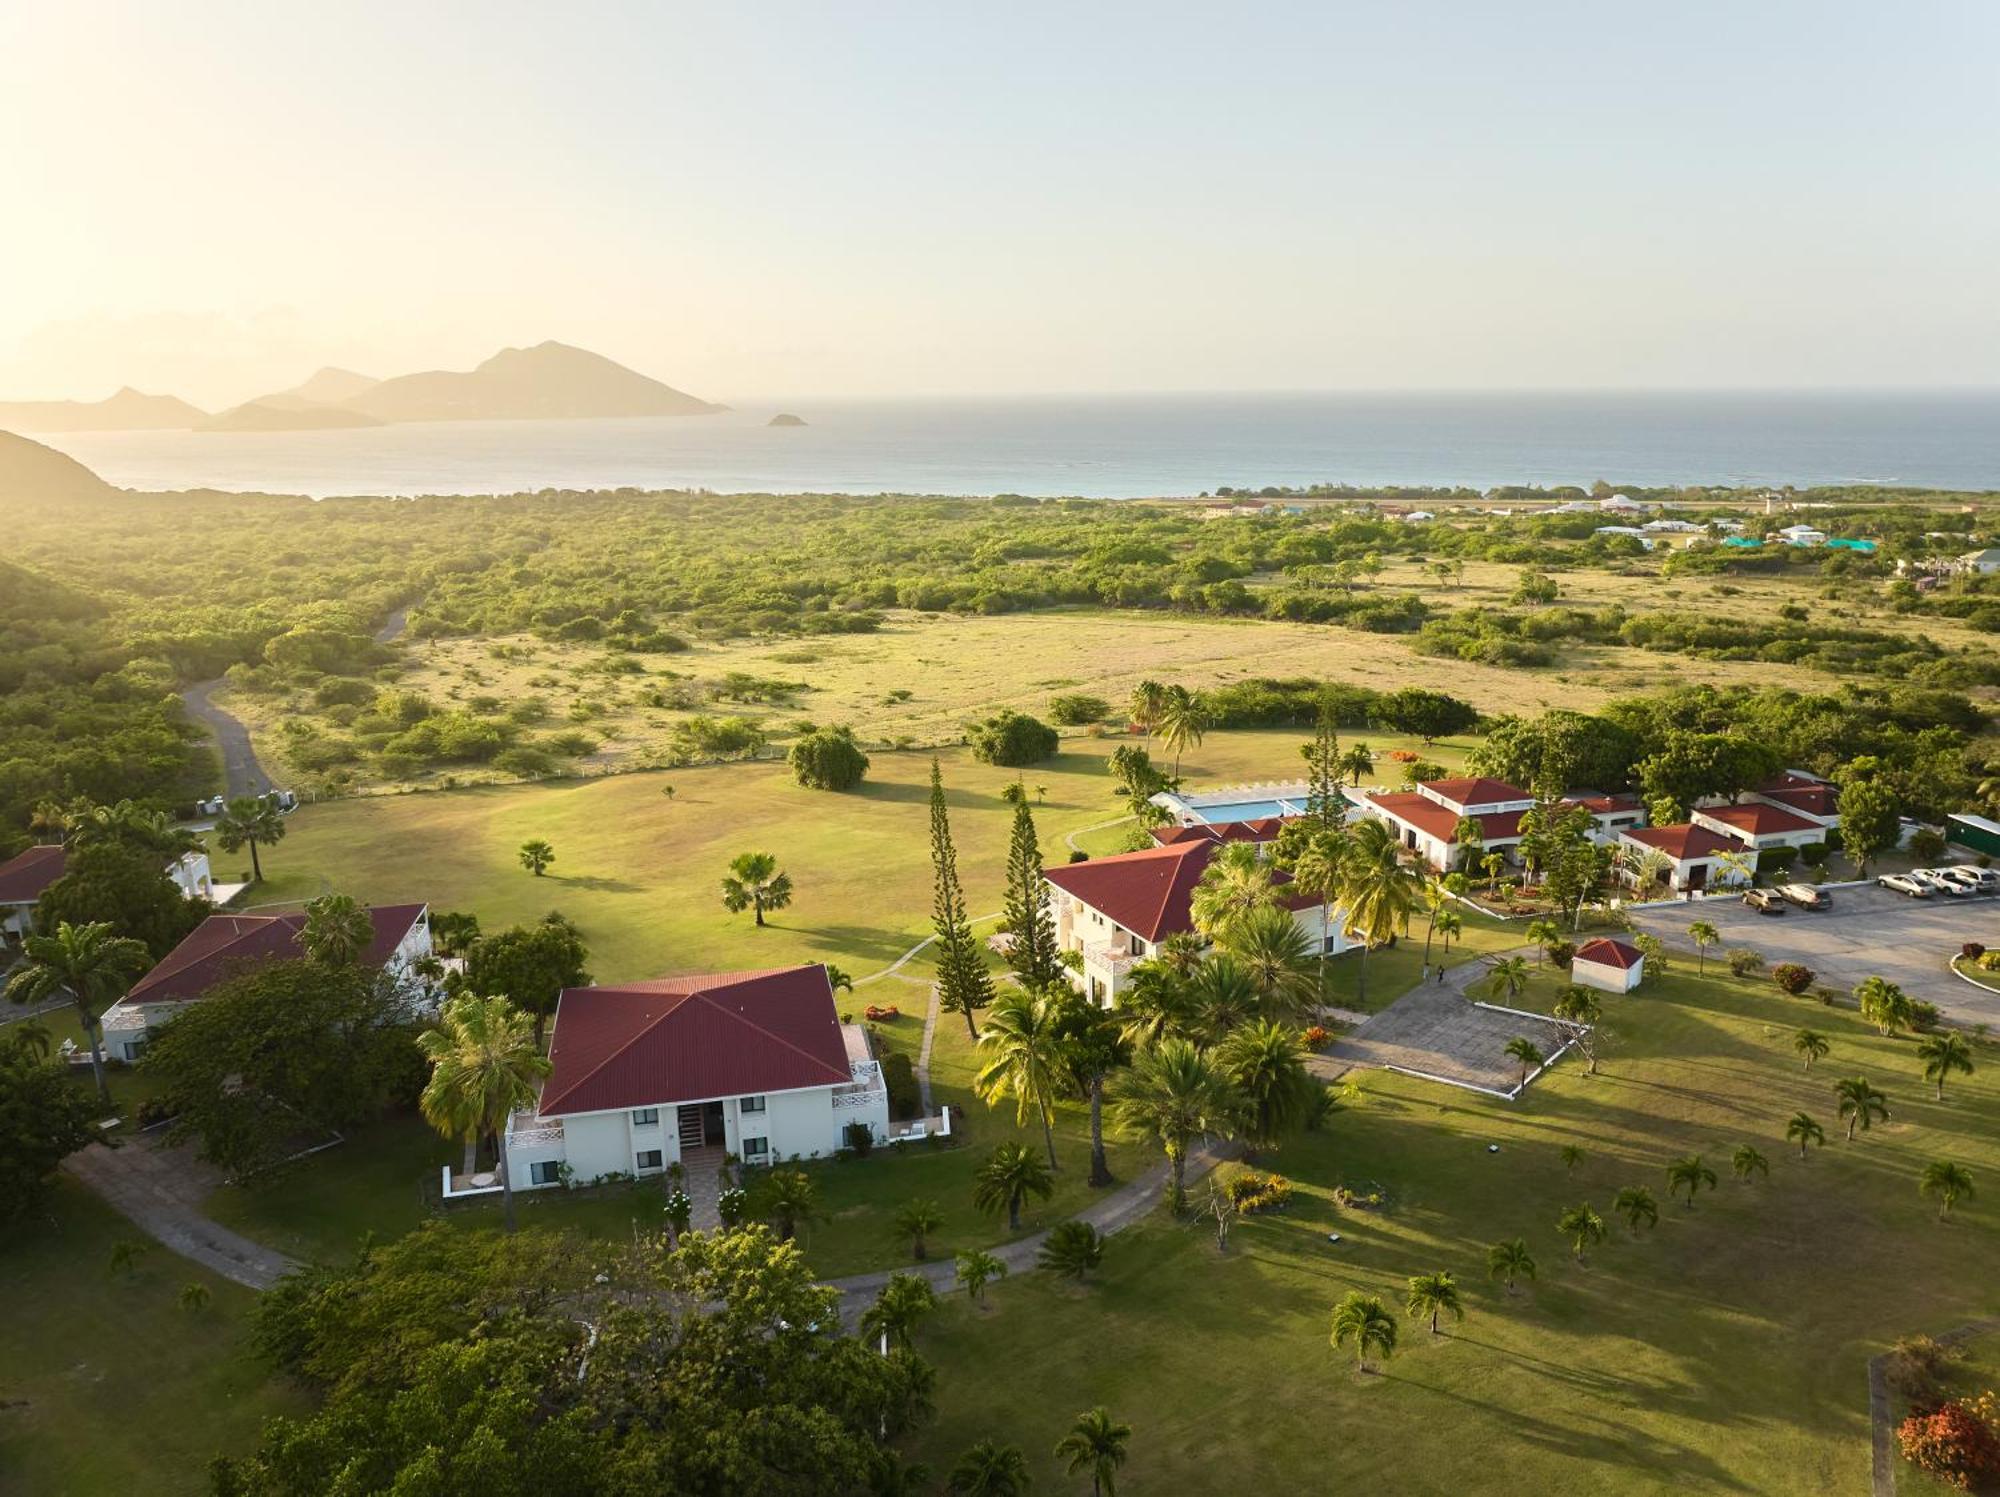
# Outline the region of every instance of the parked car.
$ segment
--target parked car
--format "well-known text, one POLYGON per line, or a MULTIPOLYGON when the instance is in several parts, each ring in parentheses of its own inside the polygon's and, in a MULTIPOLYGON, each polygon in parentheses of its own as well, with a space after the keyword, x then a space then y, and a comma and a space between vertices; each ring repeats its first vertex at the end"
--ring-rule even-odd
POLYGON ((2000 875, 1968 865, 1950 865, 1934 870, 1943 878, 1961 887, 1969 894, 1989 893, 2000 887, 2000 875))
POLYGON ((1786 913, 1785 903, 1776 890, 1764 889, 1752 889, 1745 892, 1742 897, 1743 903, 1762 914, 1771 915, 1782 915, 1786 913))
POLYGON ((1881 887, 1887 888, 1914 898, 1931 898, 1934 891, 1929 883, 1906 874, 1886 874, 1878 877, 1877 884, 1881 887))
POLYGON ((1776 892, 1787 902, 1803 909, 1812 910, 1823 910, 1831 908, 1832 902, 1831 896, 1813 885, 1798 883, 1789 883, 1779 887, 1776 892))
POLYGON ((1928 884, 1936 891, 1952 897, 1967 897, 1975 892, 1973 887, 1957 879, 1948 869, 1935 867, 1911 869, 1910 877, 1928 884))

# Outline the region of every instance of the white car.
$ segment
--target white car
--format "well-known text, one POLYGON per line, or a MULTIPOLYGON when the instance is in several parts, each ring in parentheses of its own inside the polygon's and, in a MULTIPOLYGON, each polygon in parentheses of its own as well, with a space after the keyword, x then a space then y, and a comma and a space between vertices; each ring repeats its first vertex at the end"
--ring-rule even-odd
POLYGON ((1932 886, 1927 882, 1905 874, 1887 874, 1878 877, 1877 882, 1879 886, 1901 893, 1913 898, 1930 898, 1934 892, 1932 886))
POLYGON ((1958 879, 1948 868, 1920 868, 1911 870, 1910 877, 1930 885, 1934 890, 1952 897, 1967 897, 1975 892, 1973 886, 1958 879))

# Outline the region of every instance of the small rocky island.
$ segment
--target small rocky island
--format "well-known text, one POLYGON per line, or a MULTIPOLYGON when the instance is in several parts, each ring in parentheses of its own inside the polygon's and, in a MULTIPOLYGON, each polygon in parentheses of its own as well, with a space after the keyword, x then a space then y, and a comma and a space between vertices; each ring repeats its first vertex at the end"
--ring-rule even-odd
POLYGON ((780 413, 775 415, 767 422, 767 426, 774 427, 801 427, 808 425, 803 418, 793 413, 780 413))

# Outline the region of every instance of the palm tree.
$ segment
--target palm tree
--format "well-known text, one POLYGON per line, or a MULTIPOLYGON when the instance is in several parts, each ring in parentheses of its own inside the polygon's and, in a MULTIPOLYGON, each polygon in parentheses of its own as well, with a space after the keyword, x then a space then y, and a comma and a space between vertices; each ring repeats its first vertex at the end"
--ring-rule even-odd
POLYGON ((307 902, 300 943, 309 958, 328 966, 349 966, 358 963, 374 943, 374 928, 368 912, 349 895, 335 893, 307 902))
POLYGON ((1878 976, 1871 976, 1855 987, 1854 993, 1864 1018, 1875 1024, 1881 1034, 1891 1036, 1910 1025, 1912 1010, 1910 1000, 1900 987, 1878 976))
POLYGON ((785 908, 790 904, 794 891, 789 874, 779 871, 775 857, 769 853, 753 852, 739 855, 730 864, 731 873, 722 880, 722 896, 725 907, 734 914, 748 907, 754 911, 755 925, 762 928, 766 923, 764 913, 785 908))
POLYGON ((1103 1107, 1106 1086, 1111 1075, 1130 1061, 1132 1048, 1119 1018, 1112 1011, 1100 1008, 1072 989, 1058 996, 1057 1049, 1062 1075, 1073 1094, 1081 1096, 1088 1105, 1090 1148, 1088 1183, 1096 1188, 1113 1183, 1104 1142, 1103 1107))
POLYGON ((1550 947, 1564 939, 1564 933, 1559 923, 1545 918, 1540 918, 1528 923, 1524 930, 1524 937, 1537 948, 1537 967, 1544 965, 1550 947))
POLYGON ((542 877, 555 860, 555 852, 551 843, 544 839, 529 839, 521 845, 518 856, 521 865, 537 877, 542 877))
MULTIPOLYGON (((1304 893, 1319 900, 1322 932, 1331 931, 1331 905, 1341 886, 1345 841, 1337 832, 1317 835, 1300 853, 1292 865, 1292 885, 1304 893)), ((1329 954, 1326 941, 1322 939, 1318 956, 1322 977, 1329 954)))
POLYGON ((1715 1189, 1718 1178, 1714 1170, 1706 1165, 1699 1154, 1686 1156, 1671 1163, 1667 1169, 1670 1185, 1670 1195, 1684 1189, 1687 1193, 1686 1208, 1693 1209, 1695 1194, 1702 1188, 1715 1189))
POLYGON ((1794 1034, 1793 1049, 1803 1057, 1805 1071, 1810 1071, 1815 1061, 1824 1057, 1830 1052, 1830 1042, 1823 1034, 1810 1028, 1801 1028, 1794 1034))
POLYGON ((1480 866, 1487 878, 1489 897, 1497 893, 1497 887, 1500 876, 1506 865, 1505 855, 1500 852, 1489 852, 1480 859, 1480 866))
POLYGON ((845 970, 837 965, 828 963, 825 968, 830 990, 834 992, 846 991, 852 993, 854 989, 854 980, 845 970))
POLYGON ((1971 1173, 1964 1167, 1954 1162, 1942 1160, 1934 1160, 1925 1166, 1920 1176, 1919 1187, 1922 1194, 1934 1197, 1940 1202, 1939 1219, 1945 1219, 1960 1199, 1970 1199, 1976 1194, 1971 1173))
POLYGON ((1357 1001, 1366 1006, 1366 953, 1370 946, 1386 943, 1406 927, 1419 898, 1417 880, 1402 866, 1396 836, 1387 823, 1372 818, 1358 825, 1349 841, 1340 894, 1350 930, 1361 939, 1357 979, 1357 1001))
POLYGON ((1313 964, 1310 938, 1285 909, 1264 907, 1232 923, 1221 942, 1255 986, 1266 1018, 1298 1021, 1310 1016, 1320 996, 1320 978, 1313 964))
POLYGON ((1529 983, 1528 967, 1524 957, 1516 955, 1495 960, 1488 973, 1487 984, 1489 997, 1504 998, 1510 1003, 1518 1001, 1529 983))
POLYGON ((1164 711, 1167 699, 1167 688, 1157 681, 1147 680, 1142 682, 1134 689, 1131 700, 1130 712, 1133 723, 1143 728, 1150 734, 1157 726, 1164 711))
POLYGON ((802 1170, 775 1170, 766 1179, 762 1193, 764 1212, 780 1241, 791 1241, 800 1226, 819 1217, 816 1188, 811 1178, 802 1170))
POLYGON ((1450 946, 1453 940, 1463 933, 1463 918, 1457 911, 1445 910, 1437 915, 1434 924, 1435 931, 1441 941, 1441 962, 1448 957, 1450 946))
POLYGON ((1519 1062, 1520 1070, 1517 1090, 1526 1086, 1531 1070, 1545 1061, 1542 1053, 1530 1040, 1517 1035, 1506 1044, 1503 1054, 1519 1062))
POLYGON ((274 803, 257 797, 240 797, 228 801, 223 812, 214 825, 213 834, 219 847, 224 851, 232 853, 247 845, 251 854, 253 881, 262 882, 259 847, 272 845, 284 838, 286 826, 274 803))
POLYGON ((1220 849, 1212 858, 1189 897, 1189 911, 1196 929, 1211 940, 1222 940, 1237 923, 1258 910, 1277 909, 1278 897, 1273 868, 1262 858, 1255 843, 1233 843, 1220 849))
POLYGON ((1305 1046, 1301 1031, 1269 1020, 1257 1020, 1232 1032, 1219 1044, 1214 1057, 1244 1100, 1246 1136, 1253 1147, 1273 1147, 1280 1137, 1303 1123, 1315 1094, 1315 1084, 1304 1062, 1305 1046))
POLYGON ((1969 1075, 1976 1070, 1970 1047, 1962 1034, 1947 1031, 1928 1036, 1919 1043, 1917 1054, 1924 1061, 1923 1078, 1936 1084, 1936 1100, 1942 1101, 1947 1077, 1953 1073, 1969 1075))
POLYGON ((937 1307, 936 1294, 928 1280, 919 1274, 900 1272, 891 1275, 881 1288, 874 1303, 861 1315, 859 1326, 864 1336, 876 1339, 886 1347, 909 1349, 916 1325, 937 1307))
POLYGON ((1063 1065, 1060 1004, 1054 995, 1012 991, 997 1000, 989 1010, 977 1047, 986 1061, 973 1080, 975 1093, 991 1107, 1011 1098, 1016 1104, 1016 1126, 1023 1123, 1032 1107, 1043 1127, 1050 1170, 1058 1168, 1053 1142, 1052 1101, 1063 1065))
POLYGON ((1714 854, 1713 861, 1716 876, 1715 881, 1724 884, 1748 882, 1753 878, 1753 865, 1750 855, 1743 851, 1725 851, 1714 854))
POLYGON ((1754 1173, 1768 1179, 1769 1163, 1766 1157, 1751 1144, 1746 1143, 1737 1147, 1732 1154, 1732 1171, 1739 1178, 1748 1181, 1754 1173))
POLYGON ((1189 977, 1202 965, 1207 953, 1207 944, 1198 932, 1190 930, 1173 933, 1159 944, 1156 959, 1164 969, 1181 978, 1189 977))
POLYGON ((1262 997, 1249 972, 1228 952, 1220 952, 1202 964, 1184 983, 1191 1028, 1208 1040, 1218 1039, 1262 1013, 1262 997))
POLYGON ((1181 758, 1187 748, 1200 746, 1210 725, 1210 715, 1204 699, 1197 693, 1191 693, 1176 684, 1168 688, 1158 723, 1158 732, 1164 744, 1174 752, 1174 778, 1179 779, 1181 758))
POLYGON ((1105 1238, 1093 1225, 1080 1219, 1074 1218, 1059 1223, 1050 1231, 1038 1254, 1038 1266, 1080 1281, 1102 1264, 1105 1238))
POLYGON ((1687 933, 1697 947, 1698 959, 1698 976, 1705 974, 1705 955, 1706 949, 1720 942, 1721 937, 1715 926, 1707 920, 1698 920, 1687 926, 1687 933))
POLYGON ((1524 1237, 1496 1243, 1488 1250, 1489 1278, 1502 1278, 1509 1293, 1514 1292, 1517 1280, 1523 1277, 1533 1280, 1536 1276, 1536 1265, 1524 1237))
POLYGON ((1885 1095, 1871 1085, 1865 1077, 1853 1077, 1836 1082, 1835 1091, 1838 1102, 1838 1116, 1847 1120, 1846 1139, 1851 1142, 1857 1129, 1868 1131, 1875 1121, 1888 1119, 1889 1113, 1885 1095))
POLYGON ((1484 850, 1484 833, 1480 823, 1472 817, 1461 816, 1455 824, 1452 842, 1454 853, 1452 863, 1454 868, 1462 869, 1471 867, 1484 850))
POLYGON ((1585 1152, 1581 1147, 1574 1144, 1564 1144, 1559 1151, 1559 1157, 1564 1164, 1566 1173, 1571 1173, 1574 1169, 1585 1157, 1585 1152))
POLYGON ((1370 1347, 1377 1349, 1385 1359, 1394 1353, 1398 1335, 1397 1323, 1378 1297, 1352 1290, 1337 1303, 1332 1315, 1330 1342, 1337 1349, 1350 1340, 1356 1344, 1358 1369, 1366 1372, 1370 1347))
POLYGON ((990 1439, 977 1442, 962 1455, 947 1477, 946 1490, 956 1497, 1023 1497, 1033 1483, 1024 1456, 1018 1447, 998 1445, 990 1439))
POLYGON ((1225 1071, 1204 1051, 1185 1039, 1171 1038, 1136 1057, 1133 1065, 1119 1080, 1110 1105, 1115 1123, 1163 1148, 1170 1163, 1168 1200, 1176 1213, 1183 1202, 1186 1151, 1190 1140, 1209 1133, 1227 1133, 1241 1103, 1225 1071))
POLYGON ((1005 1262, 992 1253, 981 1250, 971 1250, 958 1254, 956 1261, 956 1278, 970 1296, 983 1303, 985 1287, 988 1282, 1005 1277, 1008 1271, 1005 1262))
POLYGON ((1602 1242, 1608 1234, 1604 1221, 1586 1202, 1564 1210, 1557 1223, 1558 1230, 1571 1240, 1574 1258, 1579 1262, 1584 1261, 1584 1247, 1602 1242))
POLYGON ((1635 887, 1640 893, 1645 894, 1664 887, 1672 875, 1673 861, 1658 848, 1650 848, 1638 860, 1633 869, 1633 879, 1635 887))
POLYGON ((1016 1141, 999 1144, 975 1176, 974 1203, 981 1210, 993 1215, 1005 1211, 1010 1231, 1019 1232, 1021 1207, 1030 1193, 1046 1201, 1054 1192, 1054 1184, 1047 1166, 1026 1146, 1016 1141))
POLYGON ((1440 1333, 1439 1321, 1441 1313, 1451 1313, 1456 1320, 1463 1321, 1465 1313, 1461 1296, 1452 1275, 1447 1272, 1439 1271, 1410 1277, 1407 1284, 1406 1310, 1413 1319, 1428 1316, 1430 1333, 1435 1336, 1440 1333))
POLYGON ((1811 1116, 1803 1112, 1796 1112, 1787 1123, 1785 1135, 1787 1141, 1797 1144, 1802 1162, 1807 1158, 1808 1145, 1821 1146, 1825 1140, 1824 1130, 1811 1116))
POLYGON ((1372 772, 1375 764, 1375 755, 1365 742, 1356 742, 1340 755, 1339 765, 1342 772, 1352 776, 1352 784, 1358 788, 1364 776, 1372 772))
POLYGON ((63 920, 53 935, 30 935, 23 941, 24 964, 7 982, 6 997, 16 1005, 41 1004, 66 995, 89 1042, 93 1073, 100 1099, 108 1104, 111 1100, 105 1075, 99 1026, 101 1013, 129 990, 132 979, 152 965, 150 953, 141 941, 115 936, 110 922, 89 922, 78 926, 63 920))
POLYGON ((1137 1049, 1148 1049, 1171 1035, 1187 1036, 1196 1026, 1196 1012, 1189 985, 1168 966, 1163 955, 1137 963, 1131 969, 1129 988, 1121 995, 1114 1015, 1127 1041, 1137 1049))
POLYGON ((419 1100, 422 1115, 439 1133, 474 1144, 482 1135, 495 1137, 506 1229, 511 1232, 515 1225, 512 1185, 507 1165, 504 1131, 511 1114, 536 1102, 539 1082, 549 1074, 551 1065, 534 1040, 532 1021, 504 997, 466 994, 449 1000, 440 1012, 438 1025, 419 1034, 416 1044, 433 1069, 419 1100))
POLYGON ((1651 1191, 1643 1186, 1629 1186, 1620 1189, 1614 1198, 1612 1206, 1614 1213, 1624 1218, 1635 1237, 1643 1226, 1656 1226, 1659 1218, 1659 1208, 1651 1191))
POLYGON ((1112 1419, 1106 1407, 1098 1406, 1077 1416, 1070 1429, 1054 1448, 1054 1455, 1067 1461, 1066 1473, 1074 1477, 1087 1472, 1092 1476, 1094 1497, 1115 1497, 1115 1473, 1125 1463, 1131 1428, 1112 1419))

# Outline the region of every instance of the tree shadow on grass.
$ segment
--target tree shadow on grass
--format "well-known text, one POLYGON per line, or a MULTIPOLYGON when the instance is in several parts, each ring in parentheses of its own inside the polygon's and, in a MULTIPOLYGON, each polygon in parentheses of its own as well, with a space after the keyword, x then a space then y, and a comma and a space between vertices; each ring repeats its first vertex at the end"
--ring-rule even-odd
POLYGON ((582 891, 619 894, 643 892, 641 886, 628 880, 598 876, 546 874, 550 880, 582 891))

